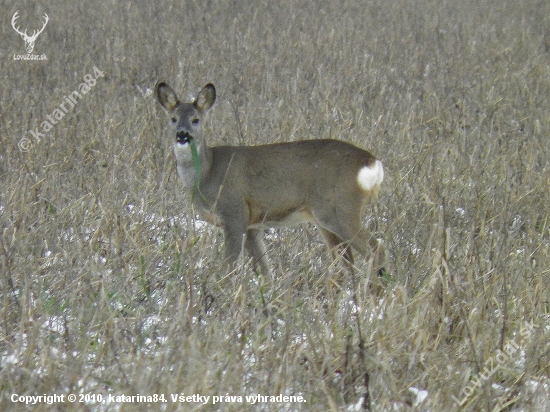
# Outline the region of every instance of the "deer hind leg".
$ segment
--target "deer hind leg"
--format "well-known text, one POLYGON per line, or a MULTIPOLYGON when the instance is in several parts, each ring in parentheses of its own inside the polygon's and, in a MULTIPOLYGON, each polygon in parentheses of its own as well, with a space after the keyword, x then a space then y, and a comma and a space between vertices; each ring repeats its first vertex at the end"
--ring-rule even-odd
POLYGON ((342 238, 333 232, 319 225, 318 227, 331 253, 333 260, 338 262, 338 270, 327 280, 328 284, 328 292, 332 295, 335 291, 338 292, 341 288, 341 286, 344 282, 346 272, 353 274, 354 272, 353 254, 349 243, 343 241, 342 238))
POLYGON ((341 256, 343 256, 346 261, 347 265, 353 265, 353 255, 350 247, 348 242, 345 242, 342 238, 332 231, 323 227, 319 225, 318 227, 327 245, 330 250, 332 255, 335 260, 341 256))
POLYGON ((316 222, 328 245, 332 250, 336 246, 345 247, 344 257, 352 264, 353 260, 351 252, 351 247, 366 258, 373 258, 375 267, 382 267, 382 262, 383 248, 375 237, 367 230, 362 227, 360 213, 352 213, 344 211, 334 211, 323 216, 316 216, 316 222))
POLYGON ((318 210, 313 213, 316 224, 320 230, 328 246, 333 250, 343 250, 343 255, 350 264, 353 264, 353 257, 350 246, 356 247, 359 252, 364 254, 364 248, 361 248, 360 242, 354 241, 354 228, 360 228, 360 218, 358 212, 355 217, 352 211, 340 208, 331 207, 318 210))

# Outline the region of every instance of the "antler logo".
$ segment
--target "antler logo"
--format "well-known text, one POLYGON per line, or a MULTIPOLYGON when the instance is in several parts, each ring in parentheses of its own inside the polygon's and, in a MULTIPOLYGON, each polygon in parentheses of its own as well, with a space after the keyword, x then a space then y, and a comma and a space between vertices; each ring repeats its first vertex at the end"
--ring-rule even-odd
POLYGON ((12 18, 12 26, 15 31, 20 34, 24 41, 25 41, 27 53, 29 54, 33 52, 36 40, 38 36, 45 28, 49 20, 48 16, 45 12, 44 17, 44 24, 40 30, 35 30, 31 36, 27 35, 27 31, 21 32, 18 26, 16 26, 16 21, 18 17, 18 11, 16 11, 12 18))

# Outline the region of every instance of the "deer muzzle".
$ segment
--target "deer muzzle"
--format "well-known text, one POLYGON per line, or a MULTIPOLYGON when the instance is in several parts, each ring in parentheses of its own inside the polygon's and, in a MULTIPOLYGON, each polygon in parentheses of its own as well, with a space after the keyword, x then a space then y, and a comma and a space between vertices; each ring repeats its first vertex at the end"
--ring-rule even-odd
POLYGON ((178 131, 176 135, 176 141, 177 143, 182 145, 189 144, 193 138, 188 132, 184 131, 178 131))

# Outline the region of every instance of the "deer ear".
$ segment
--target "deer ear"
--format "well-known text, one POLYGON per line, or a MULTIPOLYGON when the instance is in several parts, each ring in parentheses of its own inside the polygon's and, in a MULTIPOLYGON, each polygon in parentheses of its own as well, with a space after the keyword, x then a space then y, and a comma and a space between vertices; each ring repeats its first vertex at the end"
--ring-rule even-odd
POLYGON ((210 83, 203 87, 203 88, 199 93, 196 98, 194 104, 197 109, 202 112, 209 110, 213 105, 216 99, 216 90, 213 84, 210 83))
POLYGON ((167 111, 170 112, 180 103, 175 92, 164 82, 160 82, 157 86, 157 98, 162 107, 167 111))

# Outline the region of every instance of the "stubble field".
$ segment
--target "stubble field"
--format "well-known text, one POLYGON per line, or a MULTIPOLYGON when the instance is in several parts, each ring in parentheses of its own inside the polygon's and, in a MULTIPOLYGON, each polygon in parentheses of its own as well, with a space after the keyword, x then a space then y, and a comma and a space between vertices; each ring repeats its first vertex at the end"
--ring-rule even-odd
POLYGON ((548 142, 550 122, 550 3, 541 1, 443 1, 417 0, 283 1, 88 2, 4 2, 0 48, 0 410, 331 411, 546 411, 550 402, 550 212, 548 142), (171 138, 164 133, 165 116, 155 99, 154 86, 165 80, 183 97, 193 97, 208 81, 217 85, 218 101, 208 116, 206 132, 211 144, 257 144, 315 138, 338 138, 370 150, 385 163, 385 179, 378 203, 368 205, 364 222, 387 246, 389 279, 378 278, 367 260, 357 259, 357 276, 340 275, 312 225, 266 232, 273 278, 258 275, 247 262, 229 277, 222 271, 223 237, 220 231, 193 219, 175 170, 171 138), (47 55, 47 61, 14 60, 25 51, 24 42, 9 24, 18 9, 21 29, 36 30, 47 12, 50 22, 37 39, 34 53, 47 55), (21 396, 65 395, 64 403, 23 405, 21 396), (123 402, 114 396, 165 395, 166 403, 123 402), (249 395, 293 396, 288 403, 266 398, 253 404, 249 395), (341 291, 335 291, 330 279, 341 276, 341 291), (86 402, 67 402, 69 393, 86 402), (188 399, 192 395, 209 396, 208 400, 188 399))

